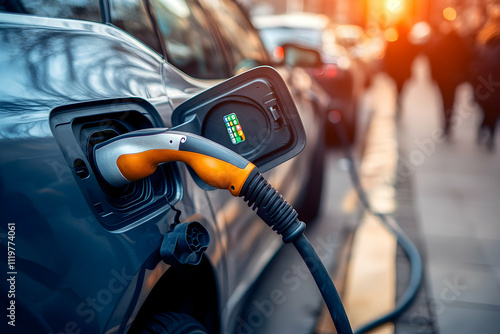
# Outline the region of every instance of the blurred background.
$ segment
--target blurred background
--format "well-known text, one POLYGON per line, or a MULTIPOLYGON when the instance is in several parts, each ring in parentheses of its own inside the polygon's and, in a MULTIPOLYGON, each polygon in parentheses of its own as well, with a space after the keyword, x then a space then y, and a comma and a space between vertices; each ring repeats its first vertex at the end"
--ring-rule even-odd
POLYGON ((402 19, 410 23, 415 23, 421 21, 425 21, 432 25, 439 25, 443 19, 442 13, 443 9, 449 7, 460 13, 468 13, 457 17, 458 24, 464 32, 472 33, 481 27, 487 14, 488 5, 499 2, 494 0, 424 0, 420 1, 414 0, 362 0, 346 1, 314 0, 240 0, 242 4, 251 10, 252 15, 273 14, 278 14, 294 12, 307 12, 324 14, 338 24, 353 24, 368 28, 366 32, 371 32, 377 29, 387 29, 402 19))
MULTIPOLYGON (((394 306, 394 300, 401 296, 409 280, 409 263, 403 251, 364 214, 348 181, 348 161, 342 156, 334 124, 342 117, 360 173, 361 180, 375 209, 392 217, 408 234, 417 246, 424 260, 423 281, 414 305, 392 324, 382 328, 376 333, 498 333, 500 326, 500 187, 500 157, 496 149, 499 143, 496 131, 500 110, 500 0, 241 0, 275 63, 286 62, 284 49, 289 44, 317 50, 321 56, 321 66, 303 66, 330 96, 326 135, 329 145, 325 185, 318 224, 313 226, 316 235, 335 235, 340 250, 332 264, 332 275, 340 289, 354 329, 394 306)), ((328 321, 310 320, 315 326, 314 333, 335 333, 328 321)), ((290 323, 289 333, 304 325, 304 317, 290 323)), ((272 326, 263 332, 277 332, 272 326)), ((306 292, 297 300, 307 300, 306 292)))

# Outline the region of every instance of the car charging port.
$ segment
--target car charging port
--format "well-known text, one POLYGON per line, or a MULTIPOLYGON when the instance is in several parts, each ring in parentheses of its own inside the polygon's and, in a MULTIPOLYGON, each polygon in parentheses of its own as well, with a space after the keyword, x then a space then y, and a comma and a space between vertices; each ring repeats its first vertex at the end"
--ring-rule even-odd
POLYGON ((176 224, 173 230, 166 233, 161 246, 160 253, 164 261, 168 264, 174 265, 181 264, 186 264, 195 265, 199 264, 205 251, 209 245, 210 239, 208 232, 199 222, 190 222, 186 223, 176 224))
POLYGON ((50 119, 51 129, 79 187, 96 219, 107 229, 111 231, 118 231, 141 224, 156 217, 168 207, 168 203, 176 203, 182 194, 176 166, 172 164, 166 164, 160 167, 157 172, 147 178, 118 187, 112 186, 100 176, 92 159, 92 154, 96 145, 101 144, 121 135, 143 129, 162 127, 163 123, 156 109, 146 101, 134 98, 80 103, 56 108, 51 112, 50 119))

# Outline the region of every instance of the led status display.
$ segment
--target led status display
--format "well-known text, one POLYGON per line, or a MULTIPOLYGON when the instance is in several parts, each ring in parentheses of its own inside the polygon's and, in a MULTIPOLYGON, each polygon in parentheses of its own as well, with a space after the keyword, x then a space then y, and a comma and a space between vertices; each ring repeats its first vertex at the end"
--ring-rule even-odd
POLYGON ((237 144, 242 142, 245 140, 245 136, 242 129, 241 125, 235 113, 232 113, 223 117, 226 128, 231 141, 233 144, 237 144))

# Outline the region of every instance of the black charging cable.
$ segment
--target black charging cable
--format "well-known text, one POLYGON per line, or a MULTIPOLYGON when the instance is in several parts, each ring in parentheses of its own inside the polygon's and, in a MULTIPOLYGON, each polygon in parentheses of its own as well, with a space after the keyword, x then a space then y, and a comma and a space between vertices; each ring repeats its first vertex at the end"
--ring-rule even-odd
POLYGON ((411 276, 407 288, 397 303, 396 307, 390 312, 364 325, 355 331, 355 334, 360 334, 371 330, 383 324, 394 320, 410 307, 418 292, 421 284, 423 273, 423 269, 422 260, 419 252, 415 245, 397 223, 383 214, 374 210, 369 202, 367 194, 361 184, 359 176, 355 166, 345 125, 339 112, 335 111, 330 111, 328 115, 328 120, 334 125, 346 158, 349 164, 349 172, 352 183, 364 208, 371 214, 380 220, 387 229, 396 236, 398 243, 408 256, 410 262, 411 276))
POLYGON ((308 267, 323 297, 338 333, 341 334, 352 334, 352 330, 340 297, 328 272, 314 249, 304 234, 305 224, 298 219, 298 214, 293 208, 265 179, 260 173, 254 170, 245 183, 240 193, 244 200, 248 205, 253 207, 259 217, 282 237, 284 243, 293 243, 302 258, 308 267))

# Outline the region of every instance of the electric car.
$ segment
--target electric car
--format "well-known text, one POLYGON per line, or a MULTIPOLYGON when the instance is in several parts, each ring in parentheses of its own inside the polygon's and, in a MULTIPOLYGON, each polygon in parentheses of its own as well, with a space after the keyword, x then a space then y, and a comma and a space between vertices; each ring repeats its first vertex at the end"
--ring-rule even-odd
MULTIPOLYGON (((217 87, 228 78, 245 78, 248 69, 270 62, 258 35, 237 5, 230 1, 96 0, 7 0, 0 3, 0 186, 0 243, 2 250, 1 306, 7 316, 1 322, 2 333, 134 333, 154 329, 166 334, 182 328, 186 332, 231 333, 237 326, 235 311, 244 300, 245 293, 281 245, 281 239, 262 222, 240 198, 235 198, 226 191, 213 190, 198 181, 184 163, 171 162, 161 165, 153 176, 116 188, 100 178, 93 155, 96 147, 118 136, 147 129, 186 126, 197 114, 186 120, 204 91, 208 97, 226 94, 227 101, 247 101, 247 96, 217 87), (211 242, 198 265, 165 262, 159 251, 173 224, 199 222, 207 231, 211 242)), ((284 120, 271 108, 277 130, 294 122, 303 122, 307 141, 301 154, 264 173, 269 182, 302 214, 314 216, 319 198, 323 169, 323 130, 324 113, 322 92, 311 89, 312 80, 300 72, 282 71, 300 118, 284 120)), ((280 100, 267 94, 258 104, 280 100)), ((255 152, 267 139, 255 142, 255 152)), ((221 133, 231 140, 224 127, 221 133)), ((231 108, 226 116, 237 112, 231 108)))

